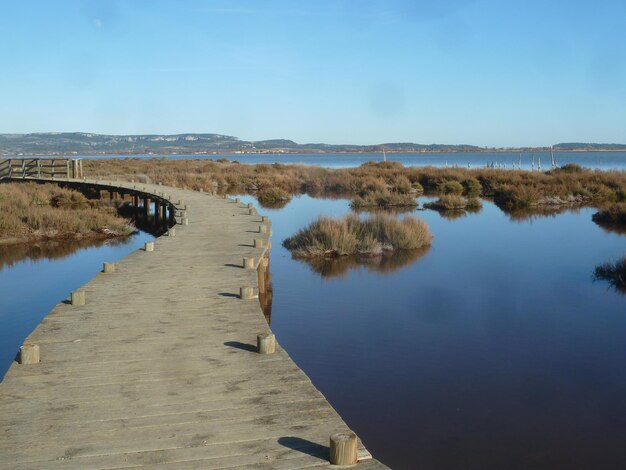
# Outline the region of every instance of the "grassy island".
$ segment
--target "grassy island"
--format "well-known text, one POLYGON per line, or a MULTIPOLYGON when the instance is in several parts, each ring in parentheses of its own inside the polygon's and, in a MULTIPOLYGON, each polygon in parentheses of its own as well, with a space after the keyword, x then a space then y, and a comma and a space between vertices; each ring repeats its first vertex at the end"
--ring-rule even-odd
POLYGON ((47 185, 40 185, 33 183, 9 183, 0 185, 0 243, 4 244, 25 242, 39 240, 66 239, 102 239, 129 236, 135 230, 127 220, 117 216, 117 209, 106 202, 88 199, 80 192, 61 188, 53 184, 47 185))
POLYGON ((432 236, 426 223, 413 217, 409 217, 399 220, 388 216, 378 215, 363 219, 352 214, 341 219, 321 217, 293 236, 283 241, 283 246, 292 252, 293 257, 304 258, 336 257, 351 255, 366 255, 371 256, 380 255, 384 252, 391 252, 401 250, 413 250, 430 246, 432 236))

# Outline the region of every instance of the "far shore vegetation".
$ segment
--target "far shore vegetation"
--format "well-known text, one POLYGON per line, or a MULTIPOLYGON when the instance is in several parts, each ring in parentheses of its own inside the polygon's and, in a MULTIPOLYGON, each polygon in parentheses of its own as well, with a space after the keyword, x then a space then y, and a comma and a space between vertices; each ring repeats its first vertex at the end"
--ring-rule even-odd
POLYGON ((0 244, 7 244, 46 240, 71 239, 104 239, 128 236, 136 231, 129 221, 117 215, 117 208, 104 201, 97 199, 89 199, 80 192, 61 188, 54 184, 41 185, 34 183, 6 183, 0 185, 0 244))
POLYGON ((349 215, 340 219, 321 217, 291 237, 283 240, 283 246, 291 251, 292 255, 297 258, 333 258, 354 255, 379 256, 386 252, 393 252, 407 250, 415 250, 430 246, 432 237, 427 224, 423 221, 413 217, 407 217, 400 219, 377 214, 363 219, 355 215, 349 215))
POLYGON ((164 158, 99 159, 84 160, 84 169, 88 176, 144 182, 159 182, 168 185, 212 192, 246 193, 257 196, 262 204, 268 207, 286 204, 291 196, 305 194, 315 197, 343 197, 352 199, 352 208, 414 206, 416 195, 423 193, 437 196, 450 195, 462 196, 469 201, 478 198, 492 198, 502 210, 534 209, 585 206, 603 207, 608 204, 626 201, 626 172, 590 170, 571 164, 546 172, 534 172, 522 170, 443 168, 427 167, 405 167, 397 162, 368 162, 356 168, 333 169, 300 165, 268 164, 247 165, 225 159, 215 160, 175 160, 164 158))

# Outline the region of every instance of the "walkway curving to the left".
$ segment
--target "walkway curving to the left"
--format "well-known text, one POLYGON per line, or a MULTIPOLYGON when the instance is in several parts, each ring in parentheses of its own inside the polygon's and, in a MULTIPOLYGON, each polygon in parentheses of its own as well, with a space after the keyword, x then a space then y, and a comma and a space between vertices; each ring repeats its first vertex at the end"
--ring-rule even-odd
MULTIPOLYGON (((203 193, 156 185, 64 179, 62 183, 90 184, 113 191, 135 190, 164 200, 189 221, 154 242, 154 251, 138 250, 116 263, 112 272, 101 273, 80 289, 85 294, 85 305, 73 305, 68 300, 58 304, 27 339, 26 344, 39 346, 40 363, 12 365, 0 386, 0 469, 119 469, 126 468, 177 469, 297 469, 329 466, 329 435, 349 429, 347 425, 278 343, 275 354, 258 354, 257 335, 271 333, 257 299, 243 300, 240 288, 258 288, 259 270, 267 256, 272 225, 253 210, 233 200, 203 193), (253 258, 252 269, 245 269, 243 258, 253 258)), ((358 441, 359 469, 385 469, 358 441)))

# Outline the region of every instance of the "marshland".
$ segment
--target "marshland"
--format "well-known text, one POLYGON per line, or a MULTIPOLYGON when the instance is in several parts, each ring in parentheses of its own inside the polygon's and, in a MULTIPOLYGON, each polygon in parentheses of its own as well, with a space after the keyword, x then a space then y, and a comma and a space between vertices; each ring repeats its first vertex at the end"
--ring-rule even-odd
MULTIPOLYGON (((235 195, 258 206, 272 221, 271 273, 273 292, 270 325, 282 344, 376 456, 393 468, 449 468, 472 461, 488 468, 506 467, 513 460, 522 468, 568 468, 572 466, 609 465, 623 458, 621 440, 612 417, 619 413, 626 380, 620 372, 625 354, 621 333, 626 329, 625 297, 618 285, 626 239, 619 229, 625 174, 570 167, 541 173, 515 170, 406 167, 393 162, 370 163, 354 168, 336 169, 276 164, 249 165, 227 161, 147 159, 84 160, 88 177, 154 182, 235 195), (392 438, 388 429, 411 437, 411 446, 392 438), (374 205, 354 203, 360 200, 376 200, 374 205), (559 458, 544 459, 546 451, 559 458)), ((11 261, 0 273, 0 281, 33 271, 31 262, 64 272, 85 249, 59 261, 11 261)), ((5 318, 11 332, 21 331, 5 318)), ((34 322, 38 312, 23 315, 34 322)))

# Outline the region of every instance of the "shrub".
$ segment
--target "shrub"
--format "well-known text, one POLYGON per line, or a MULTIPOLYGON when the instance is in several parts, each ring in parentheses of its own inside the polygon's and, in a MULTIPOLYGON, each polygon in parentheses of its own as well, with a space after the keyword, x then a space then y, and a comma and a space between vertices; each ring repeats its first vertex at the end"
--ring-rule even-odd
POLYGON ((601 224, 616 225, 626 225, 626 203, 617 203, 608 207, 597 212, 592 216, 592 220, 597 223, 601 224))
POLYGON ((453 195, 442 195, 438 200, 429 203, 425 203, 423 207, 436 210, 464 210, 467 208, 468 202, 466 199, 461 196, 453 195))
POLYGON ((478 179, 474 178, 475 177, 471 177, 466 179, 461 183, 464 189, 464 193, 469 196, 478 196, 481 194, 482 188, 481 184, 478 179))
POLYGON ((408 250, 422 248, 431 244, 432 237, 426 223, 413 217, 407 217, 401 220, 381 215, 376 215, 363 220, 353 214, 341 219, 322 217, 313 222, 293 236, 283 241, 283 246, 292 252, 292 256, 301 258, 322 257, 334 257, 357 254, 378 255, 385 251, 408 250))
POLYGON ((462 194, 464 189, 462 184, 457 181, 447 181, 440 183, 437 187, 437 192, 445 194, 462 194))
POLYGON ((381 208, 388 207, 409 207, 418 206, 417 201, 414 195, 393 193, 385 189, 386 190, 368 193, 363 196, 360 196, 352 200, 350 204, 351 208, 356 209, 360 209, 370 207, 377 207, 381 208))
POLYGON ((274 207, 284 205, 290 201, 291 197, 289 193, 283 189, 279 187, 273 187, 260 190, 257 194, 257 198, 260 204, 264 207, 274 207))

